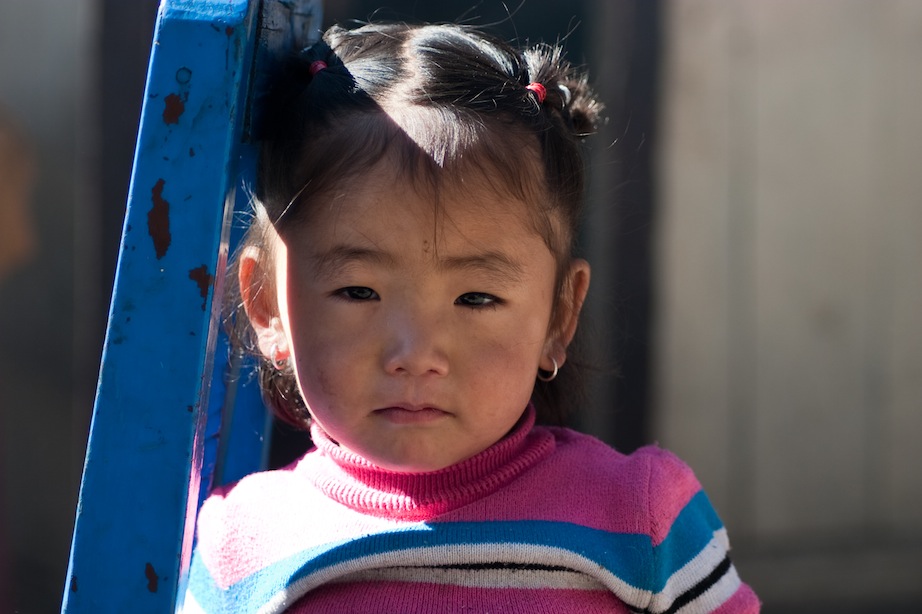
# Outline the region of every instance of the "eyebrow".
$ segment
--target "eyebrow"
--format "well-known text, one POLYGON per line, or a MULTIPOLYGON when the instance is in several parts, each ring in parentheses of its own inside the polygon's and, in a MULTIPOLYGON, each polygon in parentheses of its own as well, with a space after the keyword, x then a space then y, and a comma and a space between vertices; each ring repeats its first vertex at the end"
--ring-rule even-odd
MULTIPOLYGON (((312 254, 311 258, 316 266, 318 276, 329 278, 334 277, 351 265, 363 263, 386 267, 396 267, 398 258, 385 251, 346 245, 337 245, 325 251, 312 254)), ((522 265, 500 252, 491 251, 472 255, 449 256, 438 259, 438 269, 448 271, 477 272, 513 282, 520 280, 525 273, 522 265)))
POLYGON ((510 281, 518 281, 524 274, 524 268, 517 262, 500 252, 488 252, 481 254, 462 256, 453 256, 440 259, 439 264, 440 268, 452 271, 465 271, 482 272, 510 281))
POLYGON ((318 276, 329 278, 334 277, 352 264, 367 263, 384 266, 394 266, 396 259, 385 251, 344 245, 339 245, 322 252, 312 254, 310 258, 314 261, 318 276))

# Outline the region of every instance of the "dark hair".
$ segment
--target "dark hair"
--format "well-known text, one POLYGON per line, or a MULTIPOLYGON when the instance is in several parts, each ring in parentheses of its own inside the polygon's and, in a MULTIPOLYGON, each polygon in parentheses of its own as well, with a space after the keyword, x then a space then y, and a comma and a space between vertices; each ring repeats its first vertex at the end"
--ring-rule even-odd
MULTIPOLYGON (((332 26, 317 44, 299 53, 281 68, 263 105, 261 131, 262 145, 254 202, 255 216, 242 246, 267 246, 269 234, 310 215, 311 206, 364 173, 386 156, 398 156, 400 171, 413 183, 433 189, 456 186, 468 172, 493 182, 492 186, 534 205, 533 223, 558 262, 558 293, 561 297, 581 209, 584 179, 583 161, 578 141, 593 131, 601 105, 590 92, 585 74, 564 61, 560 47, 541 44, 519 49, 470 26, 381 23, 350 29, 332 26), (538 82, 545 89, 543 100, 528 85, 538 82)), ((260 382, 267 402, 281 419, 294 425, 307 426, 309 416, 290 368, 280 371, 265 358, 260 365, 260 382)), ((574 392, 566 381, 573 378, 572 369, 564 369, 554 383, 537 382, 533 397, 540 421, 561 422, 574 392)), ((245 316, 238 308, 237 329, 249 329, 245 316)), ((267 275, 259 289, 274 292, 272 277, 267 275)))

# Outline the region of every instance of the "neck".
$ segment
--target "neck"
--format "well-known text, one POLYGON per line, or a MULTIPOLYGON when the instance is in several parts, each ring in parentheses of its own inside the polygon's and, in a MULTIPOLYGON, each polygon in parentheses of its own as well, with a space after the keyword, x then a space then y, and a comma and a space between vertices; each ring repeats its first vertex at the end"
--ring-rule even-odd
POLYGON ((449 467, 434 472, 400 472, 378 467, 362 457, 341 448, 316 424, 311 429, 313 440, 321 457, 321 471, 310 476, 330 498, 364 513, 410 520, 422 520, 444 513, 482 497, 498 489, 551 452, 554 446, 553 437, 543 429, 534 429, 535 413, 533 407, 529 406, 515 427, 500 441, 477 455, 449 467))

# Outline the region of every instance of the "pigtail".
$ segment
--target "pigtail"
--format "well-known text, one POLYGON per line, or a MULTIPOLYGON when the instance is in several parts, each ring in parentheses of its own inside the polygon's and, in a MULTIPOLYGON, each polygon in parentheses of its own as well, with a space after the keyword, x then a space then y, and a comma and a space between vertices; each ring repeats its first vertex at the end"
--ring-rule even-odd
POLYGON ((542 84, 547 94, 543 104, 549 112, 559 114, 569 132, 575 137, 581 139, 594 133, 603 107, 602 103, 594 95, 588 83, 587 74, 579 71, 564 59, 562 49, 558 46, 539 44, 522 51, 523 61, 526 68, 528 81, 542 84))
POLYGON ((326 39, 332 34, 328 32, 324 39, 296 53, 280 67, 280 75, 274 79, 277 85, 271 93, 266 105, 268 120, 276 122, 269 136, 278 136, 280 132, 291 132, 291 121, 293 117, 315 121, 319 118, 328 119, 330 109, 355 106, 353 98, 356 91, 356 83, 349 71, 345 68, 343 61, 334 51, 326 39))

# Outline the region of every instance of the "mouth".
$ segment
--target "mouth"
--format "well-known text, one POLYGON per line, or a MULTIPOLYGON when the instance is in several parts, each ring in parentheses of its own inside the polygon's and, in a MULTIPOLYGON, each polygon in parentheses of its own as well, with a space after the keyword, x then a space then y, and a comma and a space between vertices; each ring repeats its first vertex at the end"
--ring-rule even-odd
POLYGON ((400 404, 375 410, 374 414, 381 417, 390 422, 397 424, 422 424, 432 422, 449 416, 449 413, 434 406, 422 404, 400 404))

